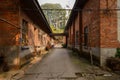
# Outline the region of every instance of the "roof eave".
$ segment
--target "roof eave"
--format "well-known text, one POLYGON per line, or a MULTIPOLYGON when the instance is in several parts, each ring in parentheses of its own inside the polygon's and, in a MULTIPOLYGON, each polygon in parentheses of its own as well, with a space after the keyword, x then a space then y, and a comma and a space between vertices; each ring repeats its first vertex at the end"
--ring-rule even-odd
POLYGON ((20 0, 22 5, 22 8, 27 14, 31 19, 34 23, 35 21, 35 25, 36 23, 40 29, 41 29, 49 35, 51 32, 52 34, 52 31, 47 21, 41 8, 37 0, 20 0), (32 10, 33 10, 33 11, 32 12, 32 10), (36 14, 37 14, 37 15, 36 16, 36 14), (32 16, 31 17, 31 15, 32 15, 32 16), (39 18, 38 19, 38 17, 39 17, 39 18), (40 21, 41 21, 41 22, 40 23, 40 21))
POLYGON ((72 10, 70 16, 68 20, 64 31, 65 34, 66 30, 68 30, 71 25, 72 25, 71 21, 74 20, 77 14, 76 12, 79 10, 82 10, 84 6, 87 2, 89 0, 76 0, 76 1, 72 10), (80 5, 80 3, 81 3, 81 4, 80 5))
POLYGON ((33 0, 34 4, 37 4, 35 5, 39 7, 37 7, 44 21, 50 32, 51 34, 52 32, 52 31, 49 25, 49 23, 48 23, 46 18, 39 4, 37 0, 33 0))

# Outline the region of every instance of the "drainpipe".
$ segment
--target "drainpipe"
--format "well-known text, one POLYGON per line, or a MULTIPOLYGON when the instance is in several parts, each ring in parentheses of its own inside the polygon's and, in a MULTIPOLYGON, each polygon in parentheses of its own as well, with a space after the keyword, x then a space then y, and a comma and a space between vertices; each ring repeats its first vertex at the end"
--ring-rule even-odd
POLYGON ((69 29, 69 42, 70 48, 72 44, 70 43, 72 43, 71 36, 71 26, 69 29))
POLYGON ((21 9, 20 4, 21 6, 20 2, 20 0, 18 6, 19 4, 18 8, 19 6, 19 20, 20 32, 19 47, 19 52, 17 54, 18 59, 16 60, 18 60, 17 63, 19 69, 21 64, 20 57, 21 50, 22 44, 22 29, 20 15, 21 17, 21 9))

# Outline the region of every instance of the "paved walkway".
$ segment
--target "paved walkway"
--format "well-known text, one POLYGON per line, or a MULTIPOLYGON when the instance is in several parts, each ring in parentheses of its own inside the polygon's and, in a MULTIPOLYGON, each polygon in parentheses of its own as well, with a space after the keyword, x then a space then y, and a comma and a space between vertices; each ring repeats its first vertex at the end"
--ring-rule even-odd
POLYGON ((78 57, 72 54, 73 52, 69 50, 60 48, 57 48, 52 50, 40 61, 38 61, 38 62, 27 69, 26 70, 24 74, 25 75, 22 75, 18 77, 19 76, 15 76, 10 80, 120 80, 120 79, 119 75, 118 75, 101 70, 99 67, 94 66, 92 67, 88 61, 82 58, 78 58, 78 57))

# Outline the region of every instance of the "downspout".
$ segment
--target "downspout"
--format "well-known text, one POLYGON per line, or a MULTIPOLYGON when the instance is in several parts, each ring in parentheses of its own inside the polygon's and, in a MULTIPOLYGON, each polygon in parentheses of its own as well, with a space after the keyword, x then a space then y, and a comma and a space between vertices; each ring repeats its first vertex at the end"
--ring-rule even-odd
POLYGON ((21 50, 22 44, 22 29, 20 15, 21 17, 21 9, 20 4, 21 6, 20 0, 18 5, 20 6, 18 6, 19 10, 18 13, 19 11, 18 15, 19 13, 19 20, 20 32, 19 45, 19 51, 17 55, 18 59, 18 67, 19 69, 21 64, 20 57, 21 50))
POLYGON ((70 46, 72 49, 72 29, 73 23, 70 28, 70 37, 71 35, 70 40, 70 46))

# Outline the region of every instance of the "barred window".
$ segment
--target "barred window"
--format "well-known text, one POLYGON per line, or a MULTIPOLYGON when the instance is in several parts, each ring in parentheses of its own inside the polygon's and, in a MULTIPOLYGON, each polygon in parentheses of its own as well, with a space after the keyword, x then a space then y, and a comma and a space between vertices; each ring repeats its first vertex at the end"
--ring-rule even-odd
POLYGON ((28 22, 24 20, 22 20, 22 45, 26 46, 27 44, 28 46, 28 22))
POLYGON ((88 46, 88 28, 87 25, 84 29, 84 46, 88 46))

